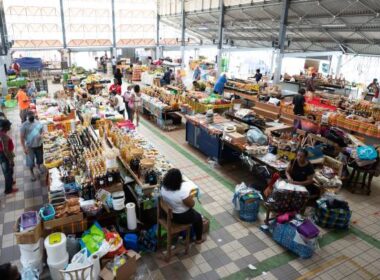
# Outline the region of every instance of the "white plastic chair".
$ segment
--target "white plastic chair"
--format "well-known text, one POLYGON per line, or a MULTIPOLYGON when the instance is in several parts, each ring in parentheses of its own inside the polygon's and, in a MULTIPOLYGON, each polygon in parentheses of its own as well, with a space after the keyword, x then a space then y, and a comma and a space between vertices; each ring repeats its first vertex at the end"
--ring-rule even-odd
POLYGON ((78 269, 66 270, 60 270, 60 274, 61 274, 63 280, 93 280, 93 269, 94 265, 92 264, 89 265, 78 269))

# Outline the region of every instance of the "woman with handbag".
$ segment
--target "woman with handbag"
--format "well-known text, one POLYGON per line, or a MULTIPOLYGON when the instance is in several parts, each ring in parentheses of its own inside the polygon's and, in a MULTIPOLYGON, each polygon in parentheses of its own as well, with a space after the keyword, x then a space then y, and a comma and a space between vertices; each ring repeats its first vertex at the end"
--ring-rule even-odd
POLYGON ((9 194, 17 192, 19 190, 16 188, 12 188, 13 183, 14 161, 15 156, 14 153, 14 144, 11 138, 7 134, 11 127, 11 122, 5 118, 0 121, 0 163, 5 179, 5 189, 4 193, 9 194))

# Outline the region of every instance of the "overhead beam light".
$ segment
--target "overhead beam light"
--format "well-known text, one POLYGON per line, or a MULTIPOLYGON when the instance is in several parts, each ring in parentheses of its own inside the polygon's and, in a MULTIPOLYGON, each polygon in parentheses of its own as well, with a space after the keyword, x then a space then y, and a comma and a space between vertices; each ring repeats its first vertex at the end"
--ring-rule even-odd
POLYGON ((346 27, 346 24, 322 24, 324 25, 320 25, 323 27, 346 27))

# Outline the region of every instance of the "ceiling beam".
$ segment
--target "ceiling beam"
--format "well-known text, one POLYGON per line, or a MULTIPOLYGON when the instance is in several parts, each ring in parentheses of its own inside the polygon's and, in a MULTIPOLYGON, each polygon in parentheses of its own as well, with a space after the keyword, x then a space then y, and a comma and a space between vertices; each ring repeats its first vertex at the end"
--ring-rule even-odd
MULTIPOLYGON (((292 37, 291 42, 301 42, 306 43, 311 42, 316 44, 319 43, 324 43, 337 44, 337 43, 345 45, 350 44, 357 44, 368 45, 368 43, 366 39, 345 39, 341 41, 337 40, 330 39, 317 37, 310 38, 310 37, 306 39, 304 38, 293 38, 292 37)), ((234 37, 232 36, 227 38, 236 41, 248 41, 253 39, 249 37, 242 38, 244 37, 234 37)), ((255 38, 255 40, 262 40, 266 41, 271 42, 273 38, 269 37, 257 37, 259 38, 255 38)), ((376 45, 380 44, 380 39, 376 39, 372 42, 376 45)))

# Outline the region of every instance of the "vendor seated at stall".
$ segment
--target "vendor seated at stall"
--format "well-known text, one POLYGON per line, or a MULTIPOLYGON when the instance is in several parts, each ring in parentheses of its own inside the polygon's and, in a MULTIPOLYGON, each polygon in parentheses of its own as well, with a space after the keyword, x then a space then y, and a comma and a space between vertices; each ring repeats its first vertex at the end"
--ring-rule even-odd
POLYGON ((161 80, 160 79, 161 85, 170 85, 172 74, 173 70, 172 72, 172 69, 167 68, 167 70, 164 74, 163 78, 161 80))
POLYGON ((219 78, 215 84, 214 87, 214 93, 221 95, 223 95, 225 85, 227 82, 227 78, 225 73, 223 73, 219 78))
POLYGON ((192 189, 192 185, 187 182, 183 182, 182 175, 179 169, 173 169, 168 170, 163 180, 163 186, 161 189, 161 194, 162 198, 165 202, 169 204, 173 211, 173 222, 180 224, 192 224, 196 237, 196 244, 201 244, 204 240, 202 237, 203 228, 203 224, 202 217, 197 211, 193 209, 195 202, 191 194, 192 189))
POLYGON ((95 95, 96 93, 95 82, 93 81, 89 84, 88 89, 88 93, 91 95, 95 95))
POLYGON ((113 80, 114 83, 110 86, 109 91, 109 93, 112 93, 113 91, 117 93, 115 94, 121 95, 121 87, 118 83, 118 80, 116 79, 113 80))
POLYGON ((297 153, 296 159, 292 160, 289 164, 286 170, 286 175, 288 182, 292 184, 305 186, 308 191, 310 195, 319 195, 319 191, 317 187, 313 186, 313 178, 315 173, 314 169, 312 165, 308 159, 308 151, 304 149, 299 149, 297 153))
POLYGON ((379 98, 380 87, 377 79, 375 79, 377 78, 373 79, 372 83, 369 84, 367 88, 369 92, 373 93, 374 94, 374 98, 379 98))

